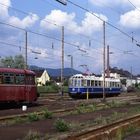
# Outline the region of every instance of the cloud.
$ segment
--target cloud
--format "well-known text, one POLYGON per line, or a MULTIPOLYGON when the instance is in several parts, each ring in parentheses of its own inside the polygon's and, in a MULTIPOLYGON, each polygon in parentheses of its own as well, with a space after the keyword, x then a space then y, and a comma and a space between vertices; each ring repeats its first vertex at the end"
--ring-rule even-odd
MULTIPOLYGON (((79 24, 75 21, 76 17, 75 13, 71 13, 69 14, 60 10, 52 10, 50 14, 49 15, 45 15, 47 16, 41 21, 40 26, 45 29, 47 29, 54 30, 58 28, 58 27, 54 25, 55 24, 62 26, 64 26, 69 30, 73 32, 70 32, 74 34, 79 33, 83 33, 89 35, 91 35, 93 32, 98 31, 102 28, 102 21, 97 18, 89 13, 85 13, 84 18, 79 24), (45 21, 52 21, 53 24, 49 23, 45 21)), ((101 14, 99 14, 93 13, 95 14, 99 17, 107 21, 107 17, 101 14)))
POLYGON ((94 5, 102 7, 107 6, 113 6, 121 4, 126 3, 127 0, 117 0, 113 1, 109 0, 89 0, 90 3, 94 5))
POLYGON ((31 26, 38 20, 38 16, 35 14, 30 13, 30 14, 31 15, 27 16, 21 20, 17 17, 13 16, 9 17, 9 23, 16 26, 23 28, 26 28, 31 26))
POLYGON ((132 28, 140 28, 140 12, 136 9, 131 11, 130 11, 120 16, 120 19, 119 24, 120 24, 125 27, 132 28))
POLYGON ((8 11, 8 7, 12 5, 11 4, 10 0, 0 0, 0 19, 7 19, 5 18, 9 17, 8 11), (5 7, 5 5, 6 5, 6 6, 5 7))
POLYGON ((102 7, 111 6, 109 7, 116 6, 120 6, 118 5, 123 6, 121 5, 126 6, 133 7, 132 4, 136 6, 136 7, 140 7, 140 0, 129 0, 131 1, 125 0, 118 0, 112 1, 114 0, 110 1, 112 0, 89 0, 89 4, 90 3, 96 6, 102 7))
POLYGON ((130 2, 128 2, 128 0, 127 1, 129 5, 132 6, 132 4, 135 5, 136 7, 140 7, 140 0, 130 0, 130 2), (130 2, 132 3, 131 5, 130 2))
POLYGON ((11 1, 9 0, 0 0, 0 20, 4 21, 3 20, 8 22, 9 23, 18 27, 25 28, 32 26, 38 19, 38 16, 35 14, 31 13, 27 16, 22 19, 21 19, 18 17, 14 16, 10 16, 8 11, 9 7, 10 5, 11 7, 11 1))

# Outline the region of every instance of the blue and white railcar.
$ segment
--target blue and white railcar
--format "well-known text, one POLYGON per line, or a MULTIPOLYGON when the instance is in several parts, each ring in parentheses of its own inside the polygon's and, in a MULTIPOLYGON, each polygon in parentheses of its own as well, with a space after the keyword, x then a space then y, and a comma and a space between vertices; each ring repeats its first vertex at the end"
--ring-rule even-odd
MULTIPOLYGON (((94 75, 87 75, 77 74, 73 76, 69 79, 69 95, 74 98, 85 98, 87 95, 88 93, 89 97, 98 96, 102 96, 103 94, 103 77, 98 77, 94 75)), ((116 78, 105 78, 105 92, 106 96, 115 96, 120 94, 121 92, 121 84, 120 79, 116 78)))

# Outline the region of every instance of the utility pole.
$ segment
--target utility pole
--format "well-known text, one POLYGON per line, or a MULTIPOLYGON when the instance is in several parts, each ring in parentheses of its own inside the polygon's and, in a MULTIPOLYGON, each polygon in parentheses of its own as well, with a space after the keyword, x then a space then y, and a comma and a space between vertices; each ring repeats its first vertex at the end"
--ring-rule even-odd
POLYGON ((27 69, 27 31, 25 31, 25 64, 24 69, 27 69))
POLYGON ((105 21, 103 21, 103 101, 107 100, 106 99, 105 90, 105 44, 106 46, 105 41, 105 21))
POLYGON ((110 77, 110 71, 109 70, 110 66, 110 62, 109 53, 110 55, 109 49, 109 45, 107 45, 107 77, 110 77))
POLYGON ((64 26, 62 26, 62 54, 61 58, 62 56, 61 61, 61 93, 63 97, 63 91, 64 93, 63 88, 63 82, 64 68, 64 26))

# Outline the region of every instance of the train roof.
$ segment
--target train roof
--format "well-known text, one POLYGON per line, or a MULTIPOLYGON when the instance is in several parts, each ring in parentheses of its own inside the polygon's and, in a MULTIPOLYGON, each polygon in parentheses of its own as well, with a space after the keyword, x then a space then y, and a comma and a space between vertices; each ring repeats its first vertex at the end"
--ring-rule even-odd
MULTIPOLYGON (((102 76, 98 77, 94 75, 87 75, 77 74, 75 75, 74 75, 70 78, 76 78, 90 80, 97 80, 102 81, 103 79, 103 77, 102 76)), ((120 79, 118 78, 111 77, 109 78, 105 78, 106 81, 119 82, 120 82, 120 79)))
POLYGON ((31 71, 32 70, 23 69, 9 68, 0 68, 0 72, 14 73, 20 74, 24 74, 24 73, 28 74, 35 75, 35 72, 31 71))

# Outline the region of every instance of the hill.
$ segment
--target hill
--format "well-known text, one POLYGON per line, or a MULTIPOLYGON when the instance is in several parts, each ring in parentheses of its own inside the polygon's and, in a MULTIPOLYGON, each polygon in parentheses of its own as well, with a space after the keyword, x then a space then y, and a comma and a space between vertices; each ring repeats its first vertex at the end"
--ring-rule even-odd
MULTIPOLYGON (((61 76, 61 69, 56 69, 48 68, 44 68, 36 66, 30 66, 30 68, 33 72, 34 71, 38 73, 41 73, 46 69, 48 73, 51 77, 57 77, 61 76)), ((74 69, 68 68, 64 68, 64 77, 68 77, 72 75, 81 73, 83 73, 79 71, 74 69)))

